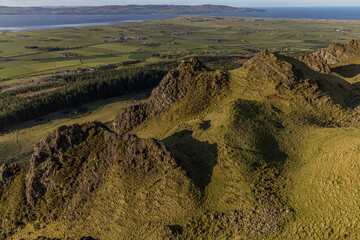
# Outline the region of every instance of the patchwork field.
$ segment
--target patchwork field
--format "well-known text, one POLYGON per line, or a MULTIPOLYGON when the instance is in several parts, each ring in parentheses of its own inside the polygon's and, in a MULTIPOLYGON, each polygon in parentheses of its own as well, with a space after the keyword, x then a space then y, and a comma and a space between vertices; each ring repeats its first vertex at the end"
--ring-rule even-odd
POLYGON ((101 239, 358 239, 360 235, 359 213, 360 163, 360 90, 357 83, 360 78, 360 27, 358 22, 288 20, 203 17, 194 16, 163 20, 119 25, 0 34, 1 57, 0 67, 3 126, 0 137, 0 163, 18 163, 22 166, 3 164, 0 170, 0 239, 41 239, 46 238, 81 239, 85 236, 101 239), (79 70, 106 64, 123 62, 113 67, 125 69, 79 70), (154 87, 152 93, 130 94, 154 87), (61 125, 68 125, 57 130, 54 134, 45 135, 61 125), (32 146, 41 140, 38 146, 34 151, 32 146), (347 43, 328 46, 333 42, 347 43), (45 77, 55 72, 59 76, 45 77), (181 63, 169 61, 184 59, 181 63))
POLYGON ((152 62, 162 59, 171 59, 194 55, 245 55, 252 54, 262 48, 267 48, 273 51, 289 52, 296 51, 308 51, 324 47, 336 42, 341 42, 360 37, 360 25, 354 21, 324 21, 260 19, 219 17, 185 16, 178 18, 137 23, 130 23, 108 26, 97 26, 78 28, 57 29, 40 31, 0 33, 0 85, 10 83, 35 80, 29 76, 45 75, 115 63, 124 62, 131 60, 143 60, 152 62))

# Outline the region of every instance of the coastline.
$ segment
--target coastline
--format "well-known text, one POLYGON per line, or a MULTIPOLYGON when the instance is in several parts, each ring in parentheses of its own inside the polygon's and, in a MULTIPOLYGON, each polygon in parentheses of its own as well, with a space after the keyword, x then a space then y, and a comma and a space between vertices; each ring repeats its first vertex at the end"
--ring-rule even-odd
MULTIPOLYGON (((109 26, 127 23, 152 21, 161 20, 172 19, 186 17, 218 18, 221 17, 224 18, 230 18, 250 20, 278 21, 280 20, 287 21, 322 23, 326 22, 329 23, 335 23, 339 22, 344 23, 356 23, 360 22, 360 20, 352 20, 330 19, 319 19, 297 18, 283 18, 261 17, 250 17, 232 16, 210 15, 190 15, 184 14, 182 15, 168 16, 168 14, 157 14, 164 16, 160 18, 146 19, 138 19, 122 20, 111 22, 91 22, 83 23, 63 24, 47 25, 25 26, 4 27, 0 26, 0 33, 19 32, 37 31, 41 31, 55 29, 78 28, 88 27, 103 26, 109 26)), ((58 15, 37 15, 40 16, 60 16, 58 15)), ((0 15, 1 16, 18 16, 16 15, 0 15)), ((28 16, 26 15, 18 15, 21 16, 28 16)), ((81 16, 80 14, 75 16, 81 16)), ((33 15, 27 15, 30 16, 35 16, 33 15)), ((96 15, 99 16, 104 16, 102 15, 96 15)), ((63 16, 68 16, 67 14, 63 16)))

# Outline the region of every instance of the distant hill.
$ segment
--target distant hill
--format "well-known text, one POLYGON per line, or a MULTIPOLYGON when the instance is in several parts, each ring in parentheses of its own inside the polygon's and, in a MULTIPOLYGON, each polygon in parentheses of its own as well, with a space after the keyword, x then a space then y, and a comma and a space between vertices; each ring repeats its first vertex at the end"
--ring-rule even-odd
POLYGON ((198 5, 194 6, 184 5, 110 5, 108 6, 93 6, 71 7, 56 7, 52 8, 46 7, 14 7, 0 6, 0 14, 12 15, 13 14, 200 14, 223 13, 233 13, 256 12, 261 12, 265 10, 252 9, 250 8, 241 8, 219 5, 198 5))

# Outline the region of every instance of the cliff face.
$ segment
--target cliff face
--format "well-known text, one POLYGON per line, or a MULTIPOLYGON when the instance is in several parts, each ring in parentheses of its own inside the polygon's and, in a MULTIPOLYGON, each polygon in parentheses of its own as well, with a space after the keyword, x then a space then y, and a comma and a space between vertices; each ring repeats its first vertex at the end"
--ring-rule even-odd
POLYGON ((279 86, 283 86, 287 88, 291 88, 297 83, 298 83, 301 77, 301 73, 291 64, 289 62, 285 61, 267 50, 263 50, 258 54, 244 64, 242 71, 246 72, 247 81, 256 83, 262 81, 272 82, 279 86))
POLYGON ((209 106, 214 97, 221 94, 221 90, 227 87, 228 81, 228 76, 222 72, 211 72, 199 61, 193 58, 188 61, 183 61, 176 70, 170 72, 164 77, 159 86, 154 89, 149 99, 145 102, 131 107, 127 109, 114 120, 113 127, 118 134, 124 134, 134 129, 139 125, 152 117, 157 116, 169 110, 174 103, 183 104, 183 112, 188 115, 195 114, 209 106))
POLYGON ((331 69, 329 65, 334 65, 356 58, 360 58, 360 40, 352 40, 344 45, 339 43, 331 45, 328 48, 322 49, 311 54, 300 58, 301 61, 305 62, 308 66, 316 71, 324 73, 331 73, 331 69))
MULTIPOLYGON (((347 164, 358 158, 357 149, 360 141, 358 136, 347 135, 347 126, 352 126, 354 131, 359 127, 359 114, 357 110, 342 108, 338 103, 345 105, 346 100, 354 91, 353 86, 342 79, 333 75, 316 72, 303 62, 264 50, 245 63, 243 67, 229 73, 210 71, 196 59, 182 62, 176 70, 170 72, 153 91, 149 99, 127 109, 116 118, 111 129, 98 122, 61 127, 50 133, 36 145, 29 166, 21 168, 16 165, 4 165, 0 167, 0 234, 1 238, 28 239, 82 239, 86 236, 102 239, 206 239, 251 238, 286 239, 294 234, 303 238, 310 236, 314 232, 323 238, 343 238, 341 223, 346 219, 359 219, 353 214, 332 212, 333 206, 324 207, 328 203, 335 204, 335 209, 352 209, 360 204, 357 200, 345 201, 337 190, 342 188, 357 189, 353 182, 343 183, 347 177, 357 179, 358 171, 344 172, 337 164, 347 164), (157 139, 138 137, 143 125, 151 127, 165 122, 170 126, 165 135, 156 135, 156 130, 149 132, 149 136, 164 136, 157 139), (325 185, 329 192, 323 194, 325 199, 318 199, 318 193, 309 188, 315 181, 325 185), (315 217, 309 209, 322 209, 315 217), (331 143, 338 132, 343 137, 331 143), (322 213, 331 216, 324 221, 322 213), (174 114, 168 118, 160 118, 167 114, 174 114), (332 201, 335 195, 339 199, 336 203, 332 201), (311 200, 303 199, 304 193, 311 200), (345 178, 333 178, 339 174, 345 178), (316 230, 310 226, 319 226, 316 230)), ((346 59, 340 54, 358 46, 355 41, 350 46, 335 46, 330 49, 331 56, 324 53, 310 59, 333 59, 346 59)))
POLYGON ((20 167, 16 164, 8 165, 10 164, 5 164, 0 167, 0 186, 4 185, 8 185, 12 183, 14 180, 16 176, 20 171, 20 167))
POLYGON ((110 163, 116 160, 118 156, 116 150, 117 146, 121 143, 112 132, 100 123, 92 123, 83 125, 75 125, 68 127, 62 127, 51 133, 38 144, 35 147, 35 151, 30 161, 30 165, 26 177, 26 199, 28 204, 48 221, 50 221, 60 218, 64 218, 72 220, 77 218, 82 210, 82 205, 91 200, 99 185, 105 176, 110 163))
MULTIPOLYGON (((139 224, 154 218, 175 218, 179 215, 185 215, 194 205, 193 191, 196 191, 164 144, 153 139, 141 139, 133 135, 125 135, 121 137, 100 123, 96 122, 80 125, 62 126, 40 141, 35 147, 35 151, 30 161, 30 166, 20 174, 20 168, 16 165, 3 165, 0 172, 1 182, 4 186, 0 192, 3 196, 0 209, 0 215, 3 220, 2 234, 3 238, 12 234, 11 226, 14 219, 10 212, 1 209, 12 204, 8 202, 14 200, 7 194, 11 194, 14 180, 18 181, 16 187, 22 189, 16 204, 20 206, 21 218, 17 219, 17 224, 24 224, 30 220, 42 224, 62 223, 70 232, 79 222, 83 224, 78 233, 73 232, 67 236, 79 236, 78 234, 98 234, 92 230, 83 227, 93 223, 93 216, 90 212, 98 212, 96 216, 103 217, 104 213, 111 215, 114 210, 103 206, 97 206, 96 202, 100 197, 103 204, 116 204, 125 216, 132 215, 129 219, 121 223, 112 223, 122 233, 127 224, 140 228, 139 224), (142 195, 137 195, 136 185, 144 186, 150 183, 152 185, 151 189, 146 189, 143 194, 151 196, 152 200, 144 199, 142 195), (145 206, 155 200, 163 203, 154 209, 145 206), (107 188, 113 188, 118 187, 111 192, 107 192, 107 188), (102 199, 106 194, 111 202, 102 199), (114 178, 114 174, 120 176, 114 178), (145 213, 150 211, 152 215, 145 213)), ((129 237, 137 237, 136 233, 129 233, 129 237)), ((93 227, 101 228, 98 222, 93 227)), ((97 221, 108 221, 106 215, 106 219, 97 221)), ((113 234, 117 234, 116 230, 113 234)))

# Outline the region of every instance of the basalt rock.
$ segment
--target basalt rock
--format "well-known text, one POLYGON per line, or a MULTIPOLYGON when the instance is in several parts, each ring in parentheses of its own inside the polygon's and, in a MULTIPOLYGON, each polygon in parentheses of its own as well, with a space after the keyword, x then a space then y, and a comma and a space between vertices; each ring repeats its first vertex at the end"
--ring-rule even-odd
POLYGON ((259 83, 262 81, 270 81, 274 83, 279 86, 281 85, 290 88, 296 83, 297 83, 301 74, 295 69, 295 67, 288 62, 282 59, 277 55, 266 50, 262 50, 262 51, 244 64, 243 68, 246 77, 250 83, 259 83))
POLYGON ((123 137, 125 144, 125 152, 123 160, 120 164, 124 167, 126 173, 128 171, 144 174, 147 174, 161 165, 163 165, 167 168, 173 168, 173 169, 178 167, 177 163, 173 156, 162 142, 158 141, 154 139, 143 139, 139 138, 135 135, 130 135, 128 134, 123 137))
POLYGON ((300 57, 300 60, 307 64, 311 68, 316 71, 323 73, 331 73, 330 65, 334 65, 351 60, 352 59, 360 57, 360 40, 352 40, 347 43, 343 44, 338 43, 331 45, 328 47, 315 52, 310 54, 306 56, 300 57))
POLYGON ((191 114, 207 107, 211 97, 218 95, 221 90, 227 86, 228 80, 228 76, 222 72, 213 72, 207 69, 201 62, 194 58, 187 61, 182 61, 178 68, 175 70, 171 71, 163 78, 158 87, 153 90, 149 99, 143 103, 128 108, 120 115, 116 118, 113 124, 114 131, 119 134, 123 135, 129 132, 150 118, 165 112, 176 102, 186 102, 187 108, 184 112, 191 114), (200 109, 193 109, 193 105, 197 105, 201 106, 200 109), (199 101, 195 101, 198 97, 199 101))
POLYGON ((99 197, 97 192, 102 183, 107 180, 109 171, 113 168, 119 168, 129 178, 143 179, 145 175, 154 176, 169 171, 181 171, 175 159, 162 142, 152 139, 141 139, 134 135, 127 134, 122 137, 98 122, 79 125, 63 126, 48 135, 36 145, 35 150, 30 162, 30 166, 26 176, 26 200, 31 209, 47 223, 59 220, 69 222, 78 221, 87 211, 87 204, 91 204, 94 197, 99 197))
POLYGON ((99 172, 102 168, 100 166, 106 165, 106 161, 100 164, 95 155, 104 150, 108 146, 112 146, 114 137, 110 130, 100 123, 95 122, 81 125, 63 126, 50 133, 35 146, 35 150, 30 160, 30 164, 26 179, 26 195, 28 203, 34 207, 38 199, 44 196, 49 189, 57 188, 62 179, 56 180, 56 175, 63 174, 65 178, 68 173, 71 177, 71 181, 62 183, 61 191, 64 196, 73 191, 77 187, 83 187, 88 193, 92 189, 91 185, 95 185, 99 177, 99 172), (94 162, 94 166, 99 165, 92 173, 93 178, 87 182, 87 186, 82 186, 81 181, 84 177, 85 171, 81 166, 90 161, 94 162), (87 146, 93 142, 94 146, 87 146))
POLYGON ((16 176, 20 171, 20 167, 16 164, 3 164, 0 168, 0 186, 7 184, 7 185, 12 183, 16 176))

